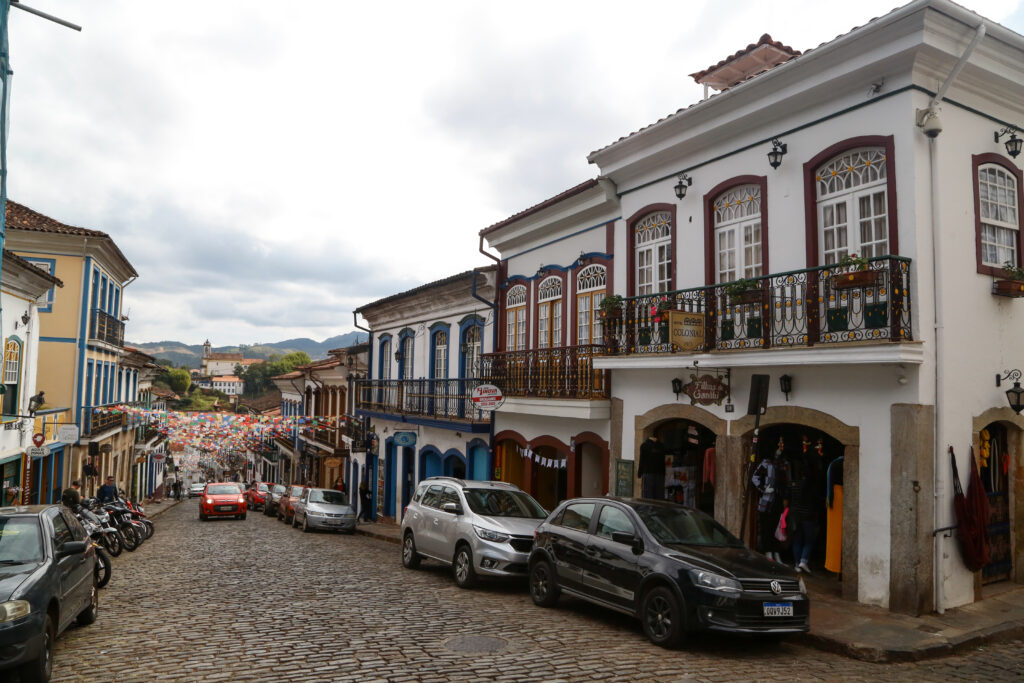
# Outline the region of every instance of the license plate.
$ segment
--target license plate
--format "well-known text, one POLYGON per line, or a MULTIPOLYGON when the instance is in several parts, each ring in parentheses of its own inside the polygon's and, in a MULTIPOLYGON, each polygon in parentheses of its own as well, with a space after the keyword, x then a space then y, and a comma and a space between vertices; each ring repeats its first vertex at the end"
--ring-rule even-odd
POLYGON ((775 603, 767 603, 763 603, 763 615, 766 617, 789 617, 793 616, 793 605, 791 602, 775 603))
POLYGON ((231 511, 235 509, 235 506, 229 505, 220 505, 222 506, 217 506, 214 508, 218 511, 231 511))

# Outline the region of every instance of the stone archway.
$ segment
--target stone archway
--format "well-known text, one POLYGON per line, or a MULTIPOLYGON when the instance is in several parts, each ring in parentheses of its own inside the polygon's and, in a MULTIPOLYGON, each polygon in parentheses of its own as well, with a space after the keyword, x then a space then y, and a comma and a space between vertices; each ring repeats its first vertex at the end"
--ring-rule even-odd
MULTIPOLYGON (((780 425, 792 424, 819 430, 837 440, 844 447, 843 480, 842 594, 845 599, 854 600, 858 599, 859 519, 859 466, 860 428, 846 424, 829 414, 810 408, 795 406, 773 406, 767 408, 759 423, 759 429, 780 425)), ((742 487, 750 440, 752 439, 756 416, 747 415, 731 423, 730 452, 740 457, 730 459, 730 463, 739 463, 740 467, 730 470, 730 477, 738 478, 734 485, 739 486, 739 495, 734 499, 742 508, 742 487)), ((738 524, 743 521, 737 518, 729 517, 738 524)))
MULTIPOLYGON (((980 451, 981 431, 995 422, 1006 428, 1008 438, 1010 483, 1009 490, 1009 511, 1011 535, 1011 563, 1012 569, 1011 580, 1016 583, 1024 583, 1024 466, 1024 415, 1016 414, 1010 407, 989 408, 972 420, 972 443, 976 453, 980 451)), ((982 580, 980 571, 975 573, 975 601, 982 600, 982 580)))

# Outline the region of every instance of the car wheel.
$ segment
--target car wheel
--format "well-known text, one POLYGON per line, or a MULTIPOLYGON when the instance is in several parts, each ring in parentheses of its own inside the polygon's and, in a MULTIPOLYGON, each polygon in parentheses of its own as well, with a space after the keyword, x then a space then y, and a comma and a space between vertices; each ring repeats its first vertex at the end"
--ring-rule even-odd
POLYGON ((291 519, 291 524, 292 528, 298 528, 297 520, 294 515, 293 515, 291 519))
POLYGON ((413 534, 410 530, 404 537, 402 547, 402 563, 405 568, 410 569, 416 569, 420 566, 421 560, 421 556, 416 552, 416 548, 413 534))
POLYGON ((207 516, 201 511, 200 510, 199 516, 199 520, 201 521, 205 521, 207 520, 207 516))
POLYGON ((472 552, 468 545, 463 544, 457 548, 453 562, 453 573, 456 585, 462 588, 471 588, 476 584, 477 578, 473 564, 473 559, 472 552))
POLYGON ((538 607, 552 607, 557 603, 560 593, 552 566, 547 560, 538 560, 531 569, 529 579, 529 587, 532 600, 538 607))
POLYGON ((37 658, 23 666, 19 672, 23 683, 45 683, 49 681, 52 673, 52 648, 55 632, 52 619, 48 614, 45 619, 41 649, 37 658))
POLYGON ((77 623, 83 626, 90 625, 96 621, 98 614, 98 586, 94 580, 91 590, 90 603, 77 617, 77 623))
POLYGON ((648 591, 643 597, 640 614, 644 632, 651 642, 661 647, 670 648, 677 646, 681 642, 683 635, 682 611, 678 600, 671 590, 663 586, 657 586, 648 591))
POLYGON ((304 533, 308 533, 313 530, 309 527, 308 520, 308 516, 304 515, 301 527, 304 533))

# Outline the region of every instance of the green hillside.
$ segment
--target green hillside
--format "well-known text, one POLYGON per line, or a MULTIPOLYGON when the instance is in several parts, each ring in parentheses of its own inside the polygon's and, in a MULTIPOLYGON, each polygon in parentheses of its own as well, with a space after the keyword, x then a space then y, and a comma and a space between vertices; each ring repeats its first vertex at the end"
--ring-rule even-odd
MULTIPOLYGON (((213 352, 224 353, 243 353, 244 357, 267 359, 273 355, 284 355, 298 351, 304 351, 314 360, 326 358, 328 350, 346 347, 366 339, 366 332, 352 332, 329 338, 319 342, 306 338, 297 338, 271 343, 245 344, 234 346, 213 347, 213 352)), ((202 345, 188 345, 174 340, 148 343, 125 342, 125 346, 129 346, 160 359, 169 360, 179 367, 199 368, 202 355, 202 345)))

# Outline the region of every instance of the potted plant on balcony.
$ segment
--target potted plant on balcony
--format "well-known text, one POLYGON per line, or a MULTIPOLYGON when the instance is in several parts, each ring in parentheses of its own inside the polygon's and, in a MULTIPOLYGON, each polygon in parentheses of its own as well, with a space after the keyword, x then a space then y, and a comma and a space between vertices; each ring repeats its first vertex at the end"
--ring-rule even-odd
POLYGON ((996 295, 1017 298, 1024 297, 1024 267, 1017 266, 1010 262, 1005 262, 1002 269, 1005 279, 994 280, 992 287, 992 293, 996 295))
POLYGON ((730 305, 749 304, 757 304, 762 302, 762 290, 758 281, 754 279, 741 278, 724 286, 724 291, 730 305))
POLYGON ((616 294, 612 294, 603 298, 600 304, 600 317, 610 319, 621 318, 624 300, 622 296, 616 294))
POLYGON ((881 271, 869 269, 869 259, 865 257, 860 257, 855 253, 847 253, 836 265, 831 280, 832 289, 840 290, 875 286, 878 281, 881 271))

